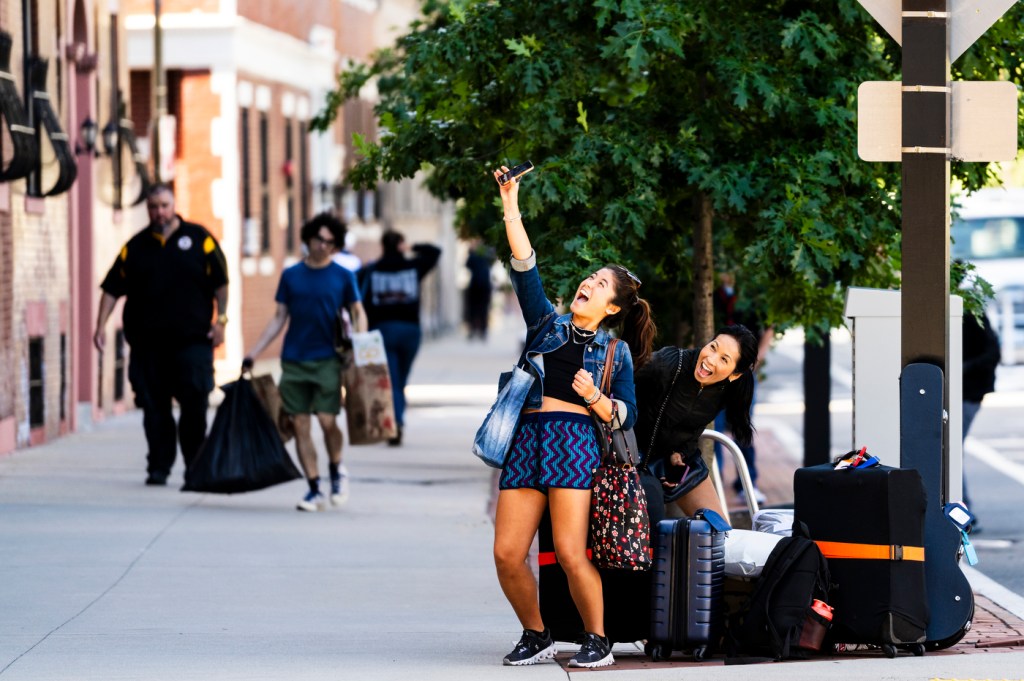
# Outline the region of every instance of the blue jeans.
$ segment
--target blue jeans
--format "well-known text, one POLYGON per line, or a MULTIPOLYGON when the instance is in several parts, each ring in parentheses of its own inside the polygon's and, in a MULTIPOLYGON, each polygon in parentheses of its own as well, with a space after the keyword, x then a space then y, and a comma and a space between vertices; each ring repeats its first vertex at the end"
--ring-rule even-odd
MULTIPOLYGON (((981 402, 972 402, 965 399, 962 403, 962 415, 963 439, 965 440, 971 425, 978 413, 981 407, 981 402)), ((962 481, 963 502, 970 510, 971 506, 967 488, 965 465, 963 468, 962 481)))
POLYGON ((399 427, 404 426, 404 413, 406 405, 404 392, 413 362, 418 352, 421 343, 422 333, 420 326, 416 323, 400 321, 388 321, 377 324, 374 328, 380 331, 383 338, 392 386, 396 421, 399 427))

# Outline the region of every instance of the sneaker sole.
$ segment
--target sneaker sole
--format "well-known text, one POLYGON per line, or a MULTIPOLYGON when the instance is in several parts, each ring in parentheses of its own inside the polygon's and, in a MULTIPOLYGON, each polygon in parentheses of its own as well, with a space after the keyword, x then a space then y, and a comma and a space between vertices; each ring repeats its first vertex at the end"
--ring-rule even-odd
POLYGON ((605 658, 591 663, 582 663, 578 662, 574 659, 570 660, 568 664, 569 667, 584 668, 595 668, 607 666, 614 664, 614 657, 610 652, 605 658))
POLYGON ((331 505, 336 507, 341 506, 346 504, 349 498, 347 494, 342 495, 330 495, 330 501, 331 505))
POLYGON ((320 505, 316 504, 309 503, 303 502, 299 502, 296 507, 297 510, 305 512, 317 512, 321 510, 320 505))
POLYGON ((519 666, 532 665, 545 660, 553 659, 557 651, 556 647, 553 643, 551 646, 531 657, 520 661, 511 661, 506 658, 502 661, 505 666, 519 666))

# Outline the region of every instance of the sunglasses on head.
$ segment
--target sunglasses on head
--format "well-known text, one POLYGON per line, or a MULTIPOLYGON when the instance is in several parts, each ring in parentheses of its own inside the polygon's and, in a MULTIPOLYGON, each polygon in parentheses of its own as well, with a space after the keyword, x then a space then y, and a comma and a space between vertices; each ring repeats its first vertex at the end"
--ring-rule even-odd
POLYGON ((636 283, 637 287, 642 286, 642 281, 636 275, 626 268, 622 266, 616 266, 616 270, 617 269, 627 275, 630 279, 636 283))

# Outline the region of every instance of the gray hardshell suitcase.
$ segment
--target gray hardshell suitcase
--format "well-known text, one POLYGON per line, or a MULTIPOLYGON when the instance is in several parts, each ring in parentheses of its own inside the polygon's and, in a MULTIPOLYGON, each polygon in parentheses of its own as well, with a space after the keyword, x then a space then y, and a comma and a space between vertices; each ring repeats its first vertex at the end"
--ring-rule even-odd
POLYGON ((660 521, 655 535, 651 598, 651 635, 645 647, 646 654, 656 661, 669 658, 674 650, 692 651, 695 660, 704 660, 719 643, 724 629, 724 546, 725 532, 732 528, 714 511, 702 509, 693 518, 669 519, 660 521))

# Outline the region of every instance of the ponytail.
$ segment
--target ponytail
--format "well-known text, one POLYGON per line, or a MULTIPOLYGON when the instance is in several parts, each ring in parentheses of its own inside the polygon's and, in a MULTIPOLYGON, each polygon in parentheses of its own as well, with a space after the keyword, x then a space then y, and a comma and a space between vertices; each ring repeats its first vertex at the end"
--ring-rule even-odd
POLYGON ((756 368, 758 353, 758 342, 751 331, 743 325, 730 325, 718 330, 717 335, 729 335, 736 340, 740 348, 740 355, 737 361, 736 372, 741 374, 739 378, 728 383, 725 395, 725 407, 726 419, 736 442, 743 447, 751 443, 754 430, 751 420, 751 412, 754 390, 754 379, 753 372, 756 368))
POLYGON ((751 411, 753 399, 754 379, 751 372, 746 371, 737 379, 727 385, 725 393, 725 407, 726 419, 736 442, 741 446, 747 446, 751 443, 754 430, 751 419, 751 411))
POLYGON ((649 303, 637 295, 642 282, 638 277, 622 265, 613 264, 605 266, 612 272, 615 288, 615 295, 612 302, 620 308, 615 314, 605 317, 604 322, 608 327, 621 327, 620 337, 629 345, 635 369, 643 366, 650 358, 657 329, 653 320, 649 303))

